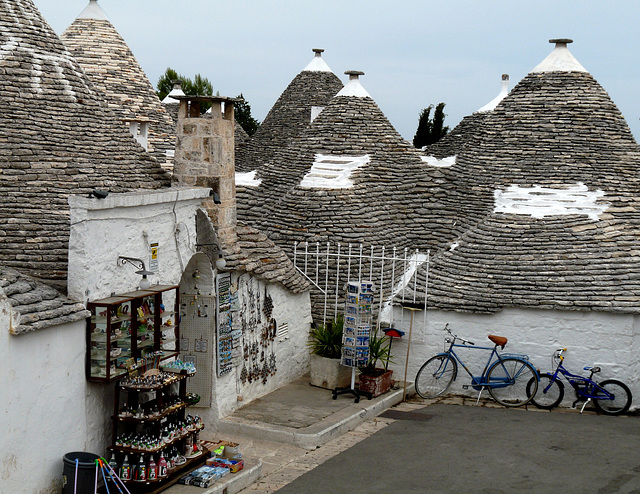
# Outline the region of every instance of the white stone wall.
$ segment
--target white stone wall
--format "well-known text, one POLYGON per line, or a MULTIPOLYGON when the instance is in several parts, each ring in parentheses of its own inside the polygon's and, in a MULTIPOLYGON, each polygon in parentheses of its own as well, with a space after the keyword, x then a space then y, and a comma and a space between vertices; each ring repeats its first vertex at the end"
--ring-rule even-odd
POLYGON ((18 336, 9 335, 9 320, 10 306, 5 299, 0 301, 0 380, 2 387, 0 398, 3 429, 0 444, 0 491, 4 493, 26 493, 57 494, 61 491, 64 454, 75 451, 86 451, 104 455, 103 441, 96 442, 92 438, 94 425, 104 420, 105 410, 91 406, 92 401, 84 372, 85 344, 85 322, 81 321, 18 336))
MULTIPOLYGON (((596 312, 508 309, 495 314, 487 315, 441 311, 415 311, 407 376, 408 381, 414 381, 420 366, 429 358, 444 349, 444 327, 447 322, 454 333, 472 341, 478 346, 494 346, 486 337, 491 334, 507 337, 509 341, 504 352, 528 354, 533 365, 544 372, 551 370, 551 356, 556 349, 567 347, 565 366, 569 371, 578 374, 584 373, 583 367, 597 365, 602 368, 601 379, 612 378, 620 379, 630 387, 634 397, 632 409, 640 397, 640 358, 637 353, 640 343, 639 318, 633 315, 596 312)), ((400 341, 394 340, 392 351, 395 362, 390 367, 394 369, 395 378, 400 380, 404 377, 410 322, 410 312, 395 308, 392 325, 407 332, 400 341)), ((459 353, 467 365, 476 375, 481 373, 489 352, 461 349, 459 353)), ((462 384, 468 384, 470 379, 464 370, 459 366, 457 379, 450 392, 477 396, 477 392, 462 389, 462 384)), ((565 388, 565 405, 570 406, 574 395, 568 384, 565 388)))
POLYGON ((71 196, 69 200, 71 211, 71 230, 69 246, 69 295, 85 302, 102 298, 114 293, 124 293, 136 289, 141 278, 134 266, 118 264, 118 255, 143 259, 149 270, 150 243, 158 243, 158 270, 149 279, 152 284, 179 284, 184 268, 196 251, 195 213, 204 199, 209 197, 209 188, 175 188, 156 191, 122 194, 111 194, 105 199, 71 196))
MULTIPOLYGON (((297 294, 292 294, 279 285, 268 285, 268 293, 272 298, 274 307, 272 317, 276 319, 278 325, 288 323, 288 337, 284 339, 276 338, 273 344, 275 349, 277 368, 276 376, 270 376, 265 385, 261 380, 243 384, 240 380, 241 364, 230 373, 221 377, 214 377, 213 394, 214 409, 212 411, 212 423, 232 413, 238 408, 304 375, 309 369, 309 351, 306 345, 308 338, 311 320, 311 315, 309 293, 297 294)), ((264 284, 260 281, 259 290, 264 293, 264 284)))

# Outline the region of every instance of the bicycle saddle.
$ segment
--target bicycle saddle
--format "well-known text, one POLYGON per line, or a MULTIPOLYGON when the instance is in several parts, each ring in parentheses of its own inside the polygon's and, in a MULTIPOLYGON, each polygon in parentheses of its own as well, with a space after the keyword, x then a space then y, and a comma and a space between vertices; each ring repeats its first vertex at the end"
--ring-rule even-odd
POLYGON ((489 335, 488 338, 495 344, 501 347, 503 350, 506 345, 508 340, 506 337, 504 337, 494 335, 489 335))

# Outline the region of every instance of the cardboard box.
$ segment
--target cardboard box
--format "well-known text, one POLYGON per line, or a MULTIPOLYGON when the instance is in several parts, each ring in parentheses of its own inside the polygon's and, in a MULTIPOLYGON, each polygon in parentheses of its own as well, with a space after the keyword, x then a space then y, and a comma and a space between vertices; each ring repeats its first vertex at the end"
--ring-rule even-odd
POLYGON ((208 459, 206 463, 209 466, 228 468, 231 473, 235 473, 243 469, 244 465, 244 460, 240 458, 231 458, 217 457, 213 457, 208 459))

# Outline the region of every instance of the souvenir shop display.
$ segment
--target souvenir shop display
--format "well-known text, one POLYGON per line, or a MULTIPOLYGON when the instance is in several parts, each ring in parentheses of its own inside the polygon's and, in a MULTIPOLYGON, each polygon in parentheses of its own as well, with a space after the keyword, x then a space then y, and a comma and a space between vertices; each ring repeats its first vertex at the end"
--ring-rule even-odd
POLYGON ((356 369, 364 367, 369 363, 369 344, 372 327, 374 292, 374 284, 370 281, 360 281, 358 282, 348 282, 346 286, 345 303, 345 312, 343 330, 342 353, 341 362, 343 366, 351 367, 352 371, 351 383, 350 387, 333 389, 332 398, 336 399, 338 394, 354 394, 356 404, 362 395, 366 396, 371 400, 371 394, 355 388, 356 369))
POLYGON ((87 307, 91 314, 87 319, 87 334, 86 373, 88 381, 110 382, 123 376, 131 369, 135 369, 141 360, 152 353, 164 360, 177 356, 179 351, 179 319, 178 315, 179 299, 178 285, 157 285, 147 289, 113 296, 90 302, 87 307))

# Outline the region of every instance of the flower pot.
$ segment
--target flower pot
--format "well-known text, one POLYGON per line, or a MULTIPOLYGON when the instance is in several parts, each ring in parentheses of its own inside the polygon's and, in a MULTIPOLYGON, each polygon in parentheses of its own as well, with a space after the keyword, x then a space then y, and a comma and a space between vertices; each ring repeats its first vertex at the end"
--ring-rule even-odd
POLYGON ((392 378, 393 370, 375 369, 374 375, 364 374, 360 374, 359 379, 359 390, 366 392, 371 393, 373 397, 376 397, 387 392, 391 389, 393 382, 392 378))
POLYGON ((311 385, 327 389, 333 389, 341 387, 346 387, 350 386, 351 380, 351 368, 342 366, 340 359, 333 359, 322 357, 311 353, 310 358, 310 383, 311 385))

